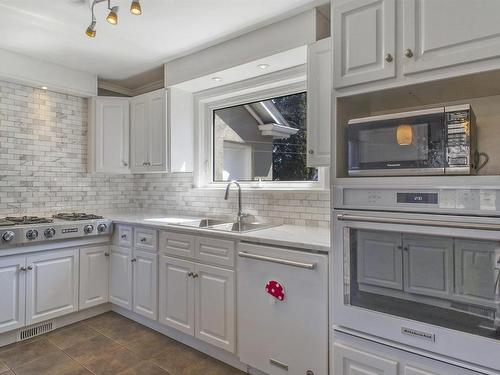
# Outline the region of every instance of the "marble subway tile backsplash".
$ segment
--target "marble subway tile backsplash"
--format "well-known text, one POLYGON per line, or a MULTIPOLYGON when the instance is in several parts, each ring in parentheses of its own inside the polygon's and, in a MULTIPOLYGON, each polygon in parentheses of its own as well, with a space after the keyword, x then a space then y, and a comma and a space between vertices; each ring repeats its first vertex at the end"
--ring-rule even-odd
MULTIPOLYGON (((99 175, 87 173, 87 99, 56 93, 0 80, 0 216, 30 214, 50 214, 60 211, 124 211, 139 210, 161 212, 170 215, 214 215, 218 216, 235 215, 237 210, 236 192, 232 192, 230 200, 224 201, 224 190, 193 189, 193 173, 137 175, 99 175)), ((292 224, 322 226, 329 226, 330 205, 328 192, 244 191, 243 196, 243 209, 261 220, 292 224)))

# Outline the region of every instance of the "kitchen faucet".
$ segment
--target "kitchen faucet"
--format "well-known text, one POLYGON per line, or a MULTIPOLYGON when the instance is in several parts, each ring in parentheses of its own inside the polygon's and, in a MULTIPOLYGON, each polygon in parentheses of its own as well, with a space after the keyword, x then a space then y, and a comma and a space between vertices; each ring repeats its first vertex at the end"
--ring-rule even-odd
POLYGON ((245 217, 249 216, 248 214, 244 214, 242 210, 241 197, 241 187, 237 180, 233 180, 228 183, 228 184, 226 188, 225 196, 224 200, 228 200, 230 189, 232 184, 235 184, 238 188, 238 206, 237 223, 241 225, 245 217))

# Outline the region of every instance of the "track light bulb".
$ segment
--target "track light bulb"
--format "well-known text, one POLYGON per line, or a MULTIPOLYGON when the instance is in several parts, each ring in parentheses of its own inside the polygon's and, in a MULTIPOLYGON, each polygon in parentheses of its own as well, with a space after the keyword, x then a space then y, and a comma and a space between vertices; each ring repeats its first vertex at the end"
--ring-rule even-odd
POLYGON ((137 15, 141 15, 142 13, 142 11, 141 6, 139 0, 133 0, 131 4, 130 11, 132 14, 137 15))
POLYGON ((96 27, 96 22, 95 20, 91 22, 91 23, 86 30, 85 34, 89 37, 94 38, 96 34, 95 25, 96 27))
POLYGON ((118 22, 118 13, 119 7, 117 6, 113 6, 110 11, 107 17, 106 18, 107 22, 113 25, 116 25, 118 22))

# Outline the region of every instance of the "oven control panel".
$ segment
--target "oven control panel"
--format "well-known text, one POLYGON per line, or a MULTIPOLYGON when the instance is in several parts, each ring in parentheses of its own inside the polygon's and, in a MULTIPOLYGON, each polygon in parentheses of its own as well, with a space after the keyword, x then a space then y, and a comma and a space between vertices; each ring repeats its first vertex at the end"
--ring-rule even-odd
POLYGON ((500 189, 411 189, 405 188, 399 189, 387 188, 373 189, 336 187, 333 196, 333 207, 340 209, 371 209, 375 210, 454 213, 476 214, 492 216, 500 216, 500 189))

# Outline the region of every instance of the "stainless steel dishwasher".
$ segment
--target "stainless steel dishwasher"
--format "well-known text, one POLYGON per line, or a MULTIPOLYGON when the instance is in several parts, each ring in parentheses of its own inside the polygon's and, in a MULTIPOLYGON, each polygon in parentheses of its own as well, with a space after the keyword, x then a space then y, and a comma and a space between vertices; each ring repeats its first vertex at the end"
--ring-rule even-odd
POLYGON ((291 374, 296 375, 328 375, 328 255, 246 243, 241 243, 238 248, 237 287, 238 333, 238 351, 241 361, 259 370, 271 375, 291 374))

